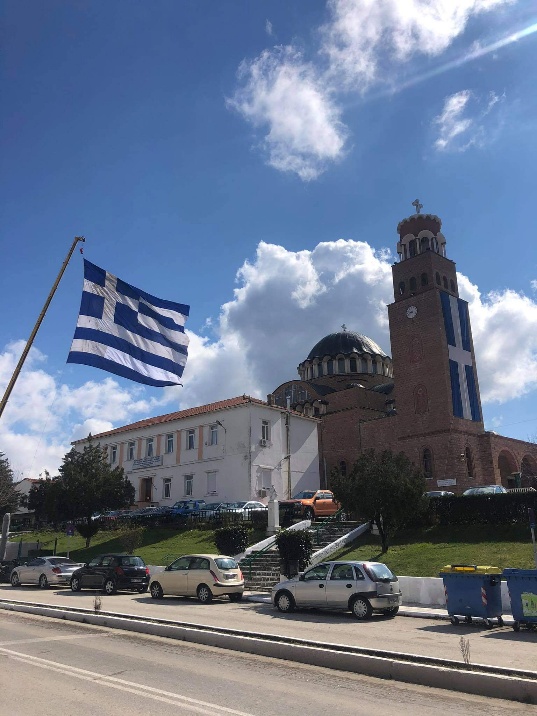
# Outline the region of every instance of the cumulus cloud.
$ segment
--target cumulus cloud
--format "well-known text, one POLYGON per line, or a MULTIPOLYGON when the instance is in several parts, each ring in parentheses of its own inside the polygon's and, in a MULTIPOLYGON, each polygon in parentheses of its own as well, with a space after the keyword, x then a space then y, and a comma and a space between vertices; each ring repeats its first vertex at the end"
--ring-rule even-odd
POLYGON ((489 94, 484 108, 470 90, 462 90, 446 98, 441 113, 433 119, 433 124, 439 133, 434 143, 435 148, 440 151, 464 151, 470 147, 483 145, 486 140, 486 129, 484 121, 494 107, 504 99, 493 93, 489 94), (475 106, 472 110, 468 107, 471 103, 475 106))
MULTIPOLYGON (((296 45, 266 49, 256 59, 243 61, 238 72, 239 87, 227 104, 243 116, 263 138, 258 143, 267 157, 267 163, 278 170, 295 173, 304 181, 315 179, 332 163, 343 159, 349 133, 342 121, 341 100, 343 93, 354 92, 362 93, 378 84, 396 84, 403 63, 418 55, 436 56, 442 53, 463 33, 471 17, 509 4, 514 0, 329 0, 327 4, 329 19, 317 32, 318 43, 309 60, 296 45)), ((272 34, 272 26, 266 25, 267 33, 272 34)))
MULTIPOLYGON (((133 383, 122 387, 112 377, 96 378, 74 389, 46 370, 46 357, 34 349, 0 423, 0 449, 6 453, 17 475, 35 476, 45 468, 54 474, 72 440, 151 416, 240 395, 244 393, 263 398, 283 382, 298 376, 296 369, 316 342, 329 333, 339 331, 342 324, 375 340, 387 353, 391 353, 386 305, 393 300, 391 266, 393 259, 388 250, 375 251, 367 242, 341 239, 317 244, 312 250, 291 251, 280 245, 260 243, 253 261, 245 261, 237 273, 237 285, 230 300, 221 307, 220 315, 207 325, 212 332, 211 337, 190 333, 189 358, 183 377, 184 386, 162 389, 156 398, 148 399, 146 389, 133 383)), ((482 402, 504 403, 537 389, 537 301, 510 289, 485 295, 461 273, 458 278, 460 296, 469 302, 482 402), (504 369, 509 357, 509 371, 504 369)), ((22 342, 0 353, 0 386, 6 384, 22 347, 22 342)))

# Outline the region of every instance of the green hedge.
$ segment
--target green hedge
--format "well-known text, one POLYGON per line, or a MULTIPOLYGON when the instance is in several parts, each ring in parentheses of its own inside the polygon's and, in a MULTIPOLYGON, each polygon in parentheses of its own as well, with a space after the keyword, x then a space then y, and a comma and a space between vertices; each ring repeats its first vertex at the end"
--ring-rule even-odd
POLYGON ((533 508, 537 515, 537 492, 535 493, 513 493, 443 497, 429 497, 429 522, 444 525, 497 524, 528 523, 528 508, 533 508))

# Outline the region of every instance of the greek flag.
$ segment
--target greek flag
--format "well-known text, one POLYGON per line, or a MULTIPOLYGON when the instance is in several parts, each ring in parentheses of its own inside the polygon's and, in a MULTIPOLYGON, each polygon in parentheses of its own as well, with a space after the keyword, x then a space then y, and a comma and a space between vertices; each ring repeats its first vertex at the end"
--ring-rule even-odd
POLYGON ((89 365, 144 384, 159 387, 179 384, 187 358, 188 338, 184 331, 184 323, 189 313, 189 306, 157 298, 128 284, 84 259, 84 283, 80 311, 72 345, 66 362, 89 365))
POLYGON ((467 302, 445 292, 440 291, 445 329, 448 347, 450 376, 452 393, 453 414, 457 417, 477 421, 481 421, 481 414, 477 391, 477 382, 472 358, 469 315, 467 302))

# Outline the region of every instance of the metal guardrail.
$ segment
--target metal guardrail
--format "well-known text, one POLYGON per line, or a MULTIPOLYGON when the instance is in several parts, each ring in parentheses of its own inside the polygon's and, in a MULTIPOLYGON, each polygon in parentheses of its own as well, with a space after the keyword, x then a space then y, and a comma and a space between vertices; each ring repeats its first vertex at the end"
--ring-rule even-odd
POLYGON ((343 508, 341 508, 333 515, 323 519, 322 523, 316 523, 315 526, 312 524, 310 530, 315 532, 315 539, 318 546, 321 542, 321 538, 320 534, 323 529, 336 523, 342 521, 342 516, 344 516, 345 512, 343 508))

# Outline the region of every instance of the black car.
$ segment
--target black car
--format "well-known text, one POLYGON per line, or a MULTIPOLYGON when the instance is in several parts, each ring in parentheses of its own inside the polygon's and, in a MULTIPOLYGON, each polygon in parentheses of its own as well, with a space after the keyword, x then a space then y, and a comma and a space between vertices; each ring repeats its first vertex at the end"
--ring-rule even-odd
POLYGON ((72 591, 79 591, 83 588, 101 589, 106 594, 113 594, 118 590, 128 590, 143 593, 147 591, 150 577, 149 569, 140 557, 126 554, 104 554, 96 557, 72 574, 70 585, 72 591))

